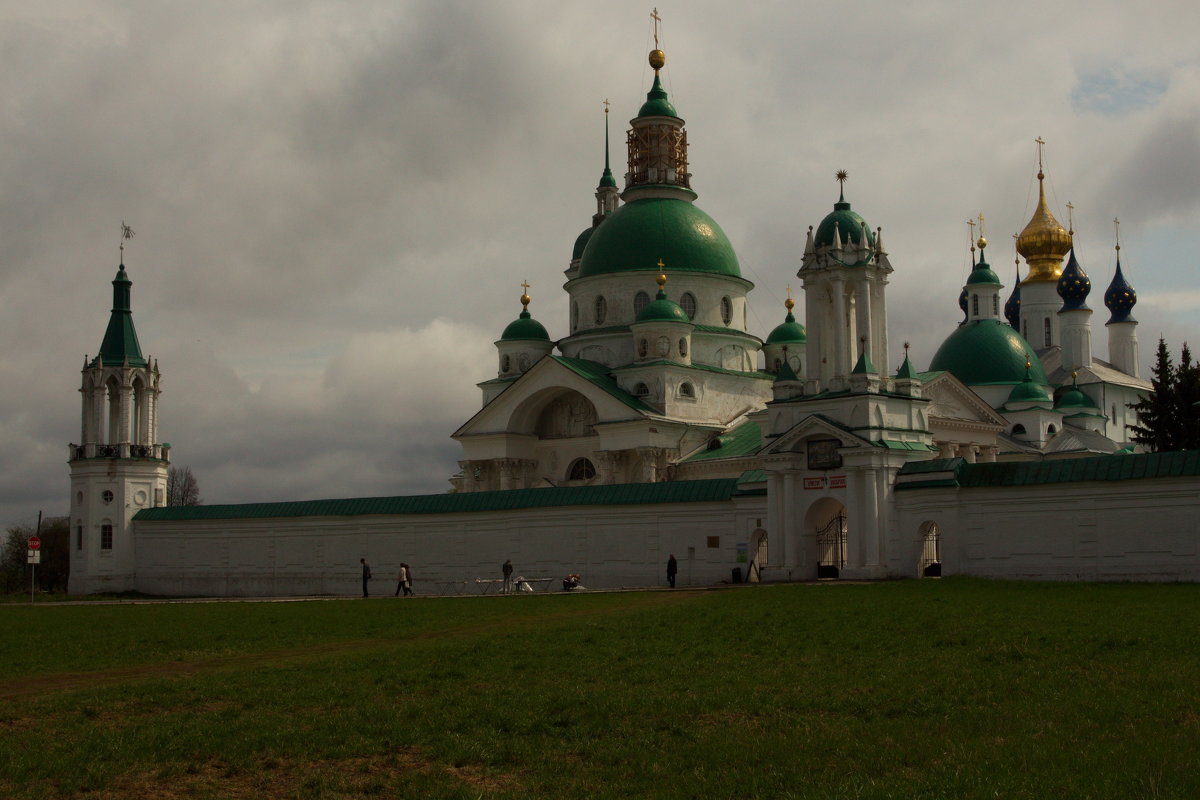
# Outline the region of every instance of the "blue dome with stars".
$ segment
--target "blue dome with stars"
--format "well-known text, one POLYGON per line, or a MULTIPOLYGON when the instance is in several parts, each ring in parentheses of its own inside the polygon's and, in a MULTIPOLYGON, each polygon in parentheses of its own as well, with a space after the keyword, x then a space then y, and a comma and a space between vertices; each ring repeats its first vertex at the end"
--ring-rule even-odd
POLYGON ((1087 309, 1086 301, 1091 288, 1091 283, 1086 273, 1079 264, 1072 247, 1067 265, 1064 269, 1057 285, 1057 292, 1063 300, 1063 311, 1087 309))

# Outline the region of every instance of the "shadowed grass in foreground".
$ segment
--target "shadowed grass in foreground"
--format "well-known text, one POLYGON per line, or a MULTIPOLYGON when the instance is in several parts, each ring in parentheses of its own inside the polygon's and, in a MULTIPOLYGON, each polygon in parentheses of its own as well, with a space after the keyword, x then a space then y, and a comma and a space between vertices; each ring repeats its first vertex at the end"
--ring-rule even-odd
POLYGON ((0 608, 6 648, 0 659, 0 795, 7 797, 484 797, 1199 797, 1200 587, 1013 583, 949 579, 865 585, 775 586, 732 591, 260 604, 0 608))

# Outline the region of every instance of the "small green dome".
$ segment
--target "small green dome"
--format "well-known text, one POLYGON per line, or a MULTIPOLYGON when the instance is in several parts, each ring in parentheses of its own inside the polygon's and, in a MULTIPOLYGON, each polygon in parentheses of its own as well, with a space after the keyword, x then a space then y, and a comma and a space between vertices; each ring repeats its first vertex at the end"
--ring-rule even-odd
POLYGON ((537 340, 548 341, 550 337, 542 324, 532 318, 528 310, 523 310, 518 319, 509 324, 505 329, 501 337, 501 341, 518 340, 537 340))
MULTIPOLYGON (((865 221, 860 215, 852 210, 849 202, 842 200, 834 204, 834 210, 823 219, 816 231, 814 239, 814 247, 832 246, 835 226, 837 227, 843 245, 853 242, 857 246, 860 242, 865 221)), ((868 226, 866 230, 868 245, 874 246, 875 239, 873 233, 868 226)))
POLYGON ((1085 393, 1078 389, 1077 386, 1072 386, 1060 396, 1055 406, 1058 409, 1066 410, 1087 409, 1097 408, 1096 406, 1085 393))
POLYGON ((575 241, 572 253, 572 261, 581 258, 584 250, 596 227, 589 227, 580 233, 575 241))
POLYGON ((665 116, 679 118, 675 109, 668 99, 668 93, 662 88, 657 70, 651 90, 648 92, 647 99, 638 112, 638 117, 665 116))
POLYGON ((805 328, 795 321, 794 315, 789 310, 784 322, 773 329, 765 341, 765 344, 795 344, 807 342, 805 328))
POLYGON ((942 343, 932 360, 928 371, 948 371, 965 384, 970 385, 1005 383, 1020 383, 1026 379, 1026 360, 1031 360, 1030 375, 1034 382, 1045 385, 1047 381, 1044 371, 1032 348, 1017 331, 1005 322, 995 319, 979 319, 961 325, 942 343))
POLYGON ((1047 387, 1043 384, 1035 382, 1031 377, 1027 377, 1013 388, 1008 398, 1006 405, 1030 403, 1051 404, 1051 398, 1047 387))
POLYGON ((621 206, 593 231, 582 253, 579 277, 633 271, 656 270, 660 258, 670 272, 689 271, 741 277, 737 258, 726 235, 711 217, 693 204, 682 199, 654 197, 634 200, 621 206))
POLYGON ((983 259, 982 253, 981 253, 979 262, 975 265, 966 282, 967 285, 973 285, 984 284, 1000 286, 1001 282, 997 275, 983 259))
POLYGON ((660 289, 657 294, 655 300, 647 304, 637 316, 636 323, 653 322, 673 322, 692 323, 687 315, 679 305, 667 298, 664 290, 660 289))

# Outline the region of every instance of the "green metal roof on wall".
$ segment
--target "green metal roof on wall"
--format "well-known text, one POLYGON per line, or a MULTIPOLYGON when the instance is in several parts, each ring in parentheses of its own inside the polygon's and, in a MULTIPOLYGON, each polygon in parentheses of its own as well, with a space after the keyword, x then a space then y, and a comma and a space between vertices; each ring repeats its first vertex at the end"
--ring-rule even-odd
MULTIPOLYGON (((898 476, 936 472, 954 471, 956 484, 963 488, 1016 487, 1078 482, 1116 481, 1200 476, 1200 450, 1161 453, 1109 455, 1074 459, 970 464, 961 459, 951 459, 905 464, 898 476)), ((897 489, 923 487, 910 483, 897 485, 897 489)))
POLYGON ((727 478, 671 482, 510 490, 468 493, 344 499, 227 505, 178 506, 144 509, 133 517, 137 522, 233 519, 260 519, 329 516, 404 515, 470 513, 552 507, 632 505, 719 502, 729 500, 737 490, 738 479, 727 478))
POLYGON ((684 462, 691 462, 740 457, 753 454, 762 448, 762 438, 760 425, 752 421, 744 421, 728 431, 709 441, 708 445, 685 459, 684 462))
POLYGON ((605 219, 604 223, 597 227, 583 249, 579 277, 643 270, 658 270, 657 261, 662 260, 668 275, 675 271, 701 272, 741 277, 737 258, 727 236, 710 216, 690 202, 675 198, 650 197, 634 200, 623 205, 605 219))
POLYGON ((1033 381, 1044 385, 1048 383, 1039 359, 1033 355, 1033 348, 1008 323, 995 319, 980 319, 963 324, 947 337, 934 355, 928 371, 949 371, 965 385, 1004 383, 1019 383, 1025 380, 1027 358, 1031 361, 1030 376, 1033 381))

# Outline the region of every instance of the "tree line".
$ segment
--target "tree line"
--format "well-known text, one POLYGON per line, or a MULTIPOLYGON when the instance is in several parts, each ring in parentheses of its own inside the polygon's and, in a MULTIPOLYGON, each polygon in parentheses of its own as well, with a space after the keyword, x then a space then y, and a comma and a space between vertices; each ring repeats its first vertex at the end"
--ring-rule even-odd
POLYGON ((1151 380, 1154 392, 1145 396, 1138 402, 1129 406, 1137 414, 1138 424, 1131 426, 1132 440, 1156 452, 1200 449, 1200 364, 1193 361, 1187 342, 1183 344, 1178 365, 1174 364, 1165 341, 1160 337, 1151 380))

